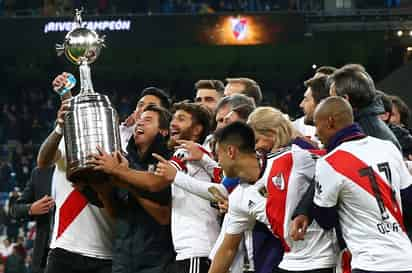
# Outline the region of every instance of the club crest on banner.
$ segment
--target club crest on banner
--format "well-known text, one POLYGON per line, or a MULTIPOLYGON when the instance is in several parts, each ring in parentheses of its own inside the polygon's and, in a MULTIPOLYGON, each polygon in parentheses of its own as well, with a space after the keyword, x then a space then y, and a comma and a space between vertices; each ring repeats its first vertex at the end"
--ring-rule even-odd
POLYGON ((232 32, 236 39, 238 40, 242 40, 246 38, 247 34, 247 19, 245 18, 238 17, 236 18, 232 18, 231 21, 232 32))

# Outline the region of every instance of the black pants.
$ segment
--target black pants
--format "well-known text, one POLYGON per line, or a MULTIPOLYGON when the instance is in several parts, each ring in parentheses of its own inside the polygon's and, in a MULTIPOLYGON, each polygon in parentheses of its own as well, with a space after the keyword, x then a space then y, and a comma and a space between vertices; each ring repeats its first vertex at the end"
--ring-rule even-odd
POLYGON ((352 273, 412 273, 412 271, 368 271, 360 269, 354 269, 353 268, 352 273))
POLYGON ((278 268, 272 273, 334 273, 334 268, 318 269, 311 270, 299 271, 289 271, 278 268))
POLYGON ((48 257, 45 273, 110 273, 112 264, 111 260, 99 259, 87 257, 58 248, 50 250, 48 257))
POLYGON ((173 267, 172 273, 207 273, 209 269, 210 265, 210 260, 206 257, 194 257, 196 258, 185 259, 187 260, 176 261, 173 267))

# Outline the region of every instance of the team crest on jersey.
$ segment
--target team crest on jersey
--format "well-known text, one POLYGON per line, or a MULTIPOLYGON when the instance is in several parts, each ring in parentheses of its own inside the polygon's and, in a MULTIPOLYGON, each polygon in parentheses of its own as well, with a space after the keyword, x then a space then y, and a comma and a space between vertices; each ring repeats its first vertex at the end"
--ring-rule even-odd
POLYGON ((278 187, 278 189, 283 191, 285 188, 285 181, 282 173, 277 174, 276 176, 272 177, 272 182, 277 189, 278 187))

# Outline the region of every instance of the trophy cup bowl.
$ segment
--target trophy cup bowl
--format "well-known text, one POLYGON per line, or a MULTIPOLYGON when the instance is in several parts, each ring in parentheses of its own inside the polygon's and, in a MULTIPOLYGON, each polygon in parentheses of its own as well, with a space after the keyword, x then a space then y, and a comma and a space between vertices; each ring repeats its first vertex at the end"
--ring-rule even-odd
POLYGON ((93 63, 97 58, 100 54, 101 47, 103 46, 103 40, 98 36, 96 32, 83 28, 79 28, 71 31, 66 35, 64 47, 65 48, 64 52, 67 59, 71 61, 72 63, 77 65, 81 65, 84 60, 89 64, 93 63))
POLYGON ((104 173, 93 170, 94 165, 89 162, 93 155, 98 153, 97 146, 100 146, 105 152, 110 153, 121 150, 120 140, 118 115, 107 96, 95 92, 93 88, 89 64, 94 63, 100 54, 100 50, 104 45, 104 37, 99 37, 97 33, 91 30, 82 27, 81 11, 76 10, 75 24, 75 28, 67 34, 63 45, 57 45, 56 48, 58 55, 64 54, 68 60, 74 64, 79 66, 80 74, 80 93, 76 96, 71 98, 68 111, 64 118, 64 136, 66 152, 67 170, 66 168, 67 179, 73 182, 92 183, 104 181, 108 178, 104 173))

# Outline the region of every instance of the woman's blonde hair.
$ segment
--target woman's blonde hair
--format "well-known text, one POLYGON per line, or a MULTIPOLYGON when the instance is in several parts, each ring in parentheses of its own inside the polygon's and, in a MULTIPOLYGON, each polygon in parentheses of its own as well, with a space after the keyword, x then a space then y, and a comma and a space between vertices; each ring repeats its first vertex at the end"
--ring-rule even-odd
POLYGON ((279 148, 288 145, 292 140, 300 135, 298 131, 294 127, 288 116, 277 109, 272 107, 258 107, 250 114, 247 121, 248 125, 252 127, 256 134, 261 134, 269 137, 273 137, 274 145, 273 149, 279 148))

